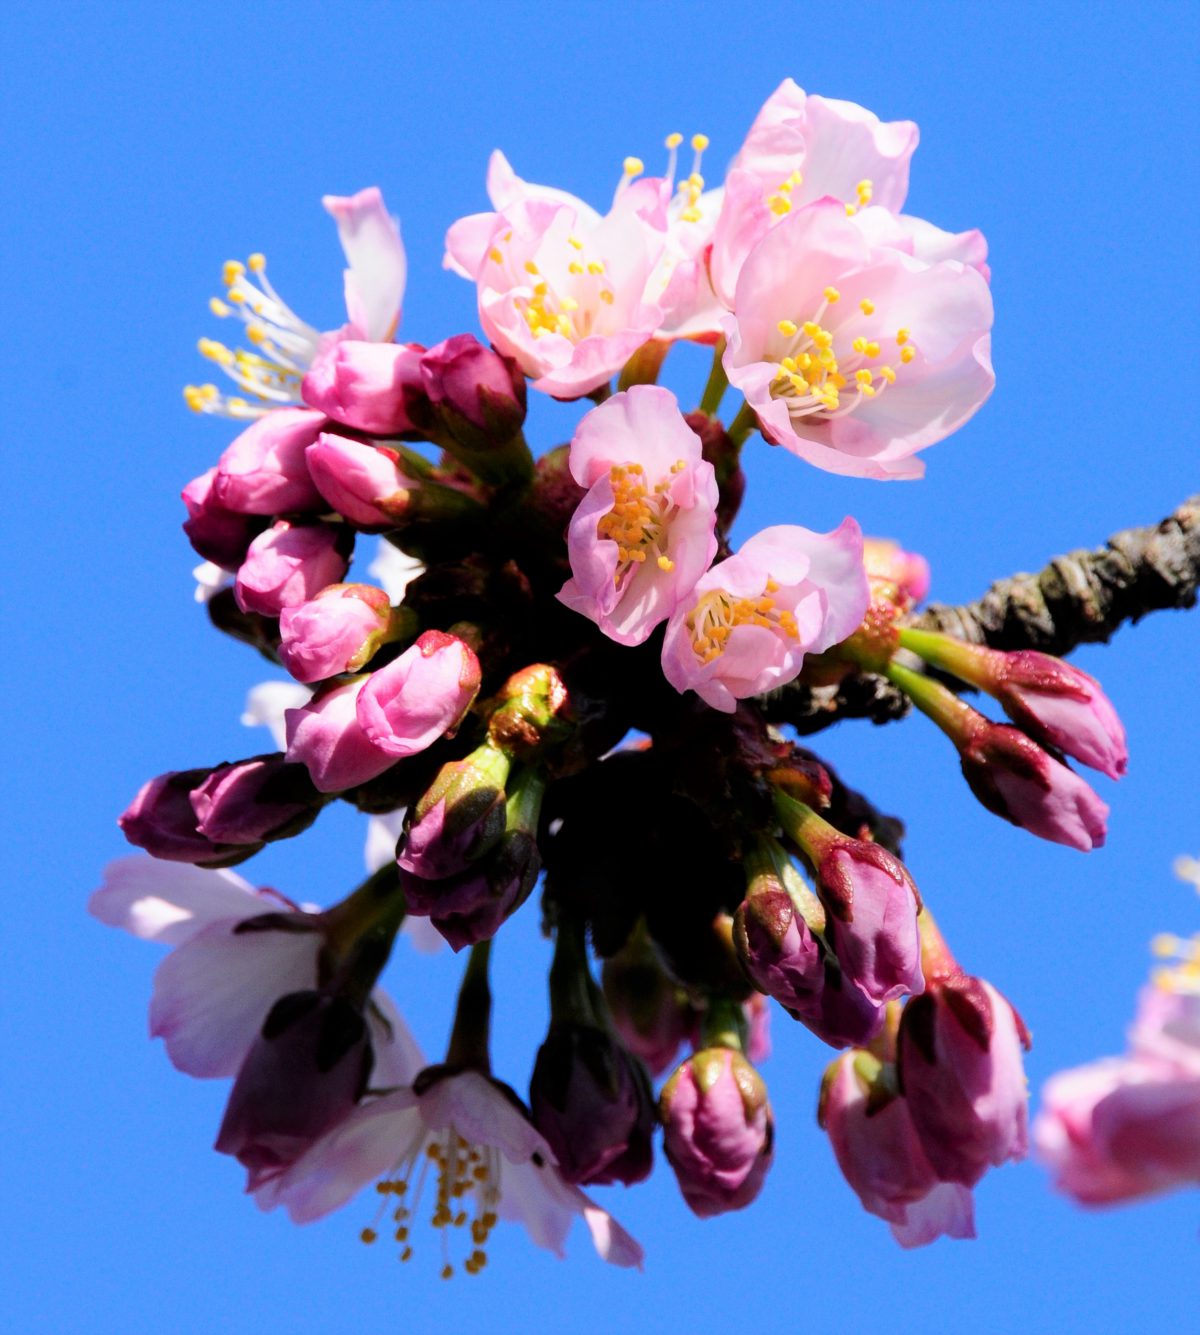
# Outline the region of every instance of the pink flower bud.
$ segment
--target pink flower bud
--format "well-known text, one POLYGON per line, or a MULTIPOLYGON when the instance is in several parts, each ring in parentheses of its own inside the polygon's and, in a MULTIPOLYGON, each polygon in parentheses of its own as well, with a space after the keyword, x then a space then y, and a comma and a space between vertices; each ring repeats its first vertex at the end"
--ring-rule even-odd
POLYGON ((506 828, 505 789, 511 763, 505 754, 486 744, 462 760, 446 763, 416 806, 397 859, 401 869, 425 880, 441 880, 467 870, 469 863, 495 845, 506 828))
POLYGON ((280 520, 253 541, 237 575, 235 596, 241 610, 272 617, 278 617, 284 608, 308 601, 328 585, 340 582, 348 567, 348 542, 353 539, 348 529, 322 524, 294 524, 280 520))
POLYGON ((248 1190, 253 1191, 294 1163, 312 1143, 351 1113, 365 1090, 374 1059, 367 1027, 361 1012, 343 998, 305 990, 279 998, 268 1014, 261 1032, 244 1059, 232 1089, 215 1146, 218 1151, 235 1156, 249 1172, 248 1190))
POLYGON ((327 503, 351 523, 367 529, 393 527, 404 515, 409 507, 412 493, 420 485, 401 470, 396 452, 325 432, 306 452, 307 464, 314 482, 327 503))
POLYGON ((242 563, 253 539, 263 526, 263 520, 233 511, 218 500, 214 487, 218 469, 212 468, 188 484, 181 494, 188 512, 183 528, 194 550, 202 557, 227 570, 236 570, 242 563))
POLYGON ((367 342, 349 339, 333 343, 318 354, 302 382, 301 393, 304 402, 343 426, 373 434, 396 436, 412 429, 410 406, 412 399, 421 394, 419 366, 422 349, 417 345, 367 342))
POLYGON ((358 698, 357 715, 363 730, 374 745, 391 756, 404 757, 422 751, 440 737, 454 732, 478 693, 481 678, 478 658, 464 641, 439 631, 428 631, 393 662, 373 673, 358 698))
POLYGON ((324 414, 300 408, 279 408, 263 415, 234 440, 219 459, 214 487, 218 500, 232 511, 248 514, 275 515, 293 512, 314 511, 322 509, 322 498, 312 483, 305 461, 305 451, 314 441, 325 423, 324 414))
POLYGON ((899 1034, 898 1059, 900 1080, 918 1136, 931 1165, 942 1179, 973 1186, 990 1166, 1023 1157, 1027 1147, 1027 1096, 1021 1049, 1029 1046, 1028 1032, 1012 1007, 988 982, 960 973, 944 981, 932 982, 924 994, 911 1000, 903 1011, 899 1034))
POLYGON ((1104 845, 1108 808, 1083 779, 1044 751, 1035 741, 1013 726, 990 723, 977 729, 960 749, 962 770, 973 792, 983 805, 996 814, 1048 840, 1086 851, 1104 845))
POLYGON ((664 972, 649 941, 641 933, 602 965, 602 987, 612 1023, 625 1047, 645 1065, 652 1075, 659 1076, 673 1065, 679 1049, 690 1030, 692 1015, 684 993, 664 972))
POLYGON ((956 1238, 974 1237, 973 1206, 970 1190, 962 1185, 942 1183, 921 1147, 905 1099, 886 1087, 878 1060, 864 1052, 848 1052, 831 1065, 823 1083, 819 1119, 829 1138, 841 1171, 867 1211, 889 1222, 898 1241, 906 1247, 922 1245, 943 1234, 956 1238))
POLYGON ((279 754, 218 767, 192 792, 191 801, 199 833, 215 843, 261 846, 262 842, 296 835, 312 823, 322 804, 302 766, 288 763, 279 754))
POLYGON ((146 783, 117 822, 128 841, 157 858, 209 867, 227 866, 249 857, 260 845, 241 846, 215 842, 199 830, 197 815, 191 800, 192 793, 213 772, 204 768, 189 771, 164 773, 146 783))
POLYGON ((644 1072, 607 1030, 579 1022, 555 1022, 538 1052, 531 1080, 529 1102, 534 1123, 554 1152, 563 1180, 579 1184, 608 1184, 619 1181, 628 1186, 647 1178, 653 1163, 652 1136, 656 1118, 652 1092, 644 1072))
POLYGON ((664 1087, 660 1099, 660 1113, 664 1128, 664 1149, 688 1206, 701 1218, 748 1206, 760 1191, 773 1155, 774 1123, 764 1083, 742 1054, 723 1048, 708 1048, 693 1055, 676 1070, 664 1087))
POLYGON ((926 598, 930 584, 930 570, 927 560, 921 555, 904 551, 896 541, 868 537, 864 541, 864 564, 871 587, 873 602, 877 596, 893 601, 900 601, 907 607, 926 598))
POLYGON ((464 333, 445 339, 420 356, 420 379, 436 422, 471 450, 505 441, 521 429, 526 413, 526 378, 513 360, 480 343, 473 335, 464 333))
POLYGON ((361 677, 347 682, 328 686, 318 692, 305 706, 285 711, 287 734, 287 760, 305 764, 316 789, 324 793, 339 792, 356 787, 381 774, 395 764, 396 757, 382 750, 370 741, 359 722, 356 707, 358 695, 369 678, 361 677))
POLYGON ((386 638, 392 619, 392 609, 384 590, 361 584, 334 584, 322 589, 313 600, 283 609, 280 615, 280 657, 284 666, 297 681, 308 683, 321 681, 344 672, 356 671, 368 662, 386 638))
POLYGON ((986 688, 994 694, 1015 724, 1039 741, 1115 779, 1126 773, 1128 754, 1125 731, 1119 717, 1096 679, 1064 661, 1033 650, 994 655, 994 683, 986 688))

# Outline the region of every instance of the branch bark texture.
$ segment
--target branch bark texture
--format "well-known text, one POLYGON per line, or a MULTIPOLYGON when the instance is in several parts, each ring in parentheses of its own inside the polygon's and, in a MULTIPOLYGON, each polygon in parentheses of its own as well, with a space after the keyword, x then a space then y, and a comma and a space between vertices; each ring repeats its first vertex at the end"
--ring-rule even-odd
MULTIPOLYGON (((1004 650, 1032 649, 1063 656, 1082 643, 1107 641, 1125 622, 1135 623, 1153 610, 1193 607, 1200 584, 1200 493, 1157 524, 1122 530, 1097 549, 1074 551, 1054 559, 1037 574, 1018 574, 995 583, 979 600, 959 606, 933 604, 911 621, 918 628, 940 631, 970 642, 1004 650)), ((857 673, 836 687, 812 688, 797 683, 765 697, 764 708, 771 721, 794 724, 801 734, 811 734, 845 718, 867 718, 879 724, 903 717, 910 710, 905 696, 881 678, 857 673)))

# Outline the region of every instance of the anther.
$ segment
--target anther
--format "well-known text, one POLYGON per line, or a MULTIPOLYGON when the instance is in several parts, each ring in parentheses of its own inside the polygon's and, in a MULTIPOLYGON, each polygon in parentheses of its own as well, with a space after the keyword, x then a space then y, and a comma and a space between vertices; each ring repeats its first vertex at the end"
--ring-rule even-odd
POLYGON ((644 172, 644 164, 641 159, 633 156, 629 156, 624 159, 623 166, 623 172, 626 177, 632 178, 644 172))

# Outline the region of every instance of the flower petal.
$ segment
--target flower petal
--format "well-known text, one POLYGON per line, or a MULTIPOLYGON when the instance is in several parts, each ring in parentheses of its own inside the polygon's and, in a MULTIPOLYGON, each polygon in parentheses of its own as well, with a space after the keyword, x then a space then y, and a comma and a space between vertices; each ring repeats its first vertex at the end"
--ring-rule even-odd
POLYGON ((321 202, 337 223, 341 243, 349 266, 345 273, 345 296, 348 315, 361 337, 373 341, 391 340, 399 323, 407 273, 406 257, 398 223, 387 211, 378 187, 369 187, 349 197, 325 196, 321 202))

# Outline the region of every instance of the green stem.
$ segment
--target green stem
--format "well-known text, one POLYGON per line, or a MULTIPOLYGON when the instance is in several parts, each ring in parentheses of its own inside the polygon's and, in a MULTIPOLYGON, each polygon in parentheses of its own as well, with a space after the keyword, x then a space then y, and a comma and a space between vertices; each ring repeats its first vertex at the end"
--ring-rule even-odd
POLYGON ((722 336, 715 345, 712 364, 699 404, 699 411, 711 417, 716 416, 722 399, 729 385, 729 381, 723 366, 723 354, 727 343, 722 336))
POLYGON ((671 344, 663 340, 652 339, 632 354, 620 372, 617 384, 618 391, 624 391, 635 385, 656 383, 662 366, 671 344))
POLYGON ((988 660, 994 658, 994 652, 941 634, 909 627, 900 627, 899 632, 899 643, 934 667, 946 672, 975 687, 986 690, 991 681, 987 668, 988 660))
POLYGON ((958 746, 962 745, 977 728, 980 718, 978 712, 961 700, 943 684, 893 661, 886 666, 885 675, 958 746))
POLYGON ((744 402, 733 420, 727 428, 727 435, 735 445, 741 446, 752 431, 757 428, 758 422, 755 412, 748 403, 744 402))
POLYGON ((470 1068, 490 1075, 490 1038, 491 992, 488 972, 491 942, 487 939, 472 946, 459 990, 454 1024, 447 1051, 446 1065, 458 1068, 470 1068))
POLYGON ((572 1022, 594 1025, 598 1023, 593 1004, 593 988, 586 948, 585 933, 582 921, 574 917, 564 916, 558 924, 553 958, 549 975, 549 990, 552 1022, 572 1022))
POLYGON ((606 382, 585 396, 597 404, 601 404, 611 397, 613 392, 611 382, 606 382))
POLYGON ((744 1053, 747 1031, 745 1014, 740 1004, 726 997, 713 997, 701 1019, 701 1043, 704 1048, 720 1047, 744 1053))
POLYGON ((809 806, 776 789, 773 794, 776 814, 785 832, 813 862, 819 862, 831 838, 839 838, 836 830, 809 806))

